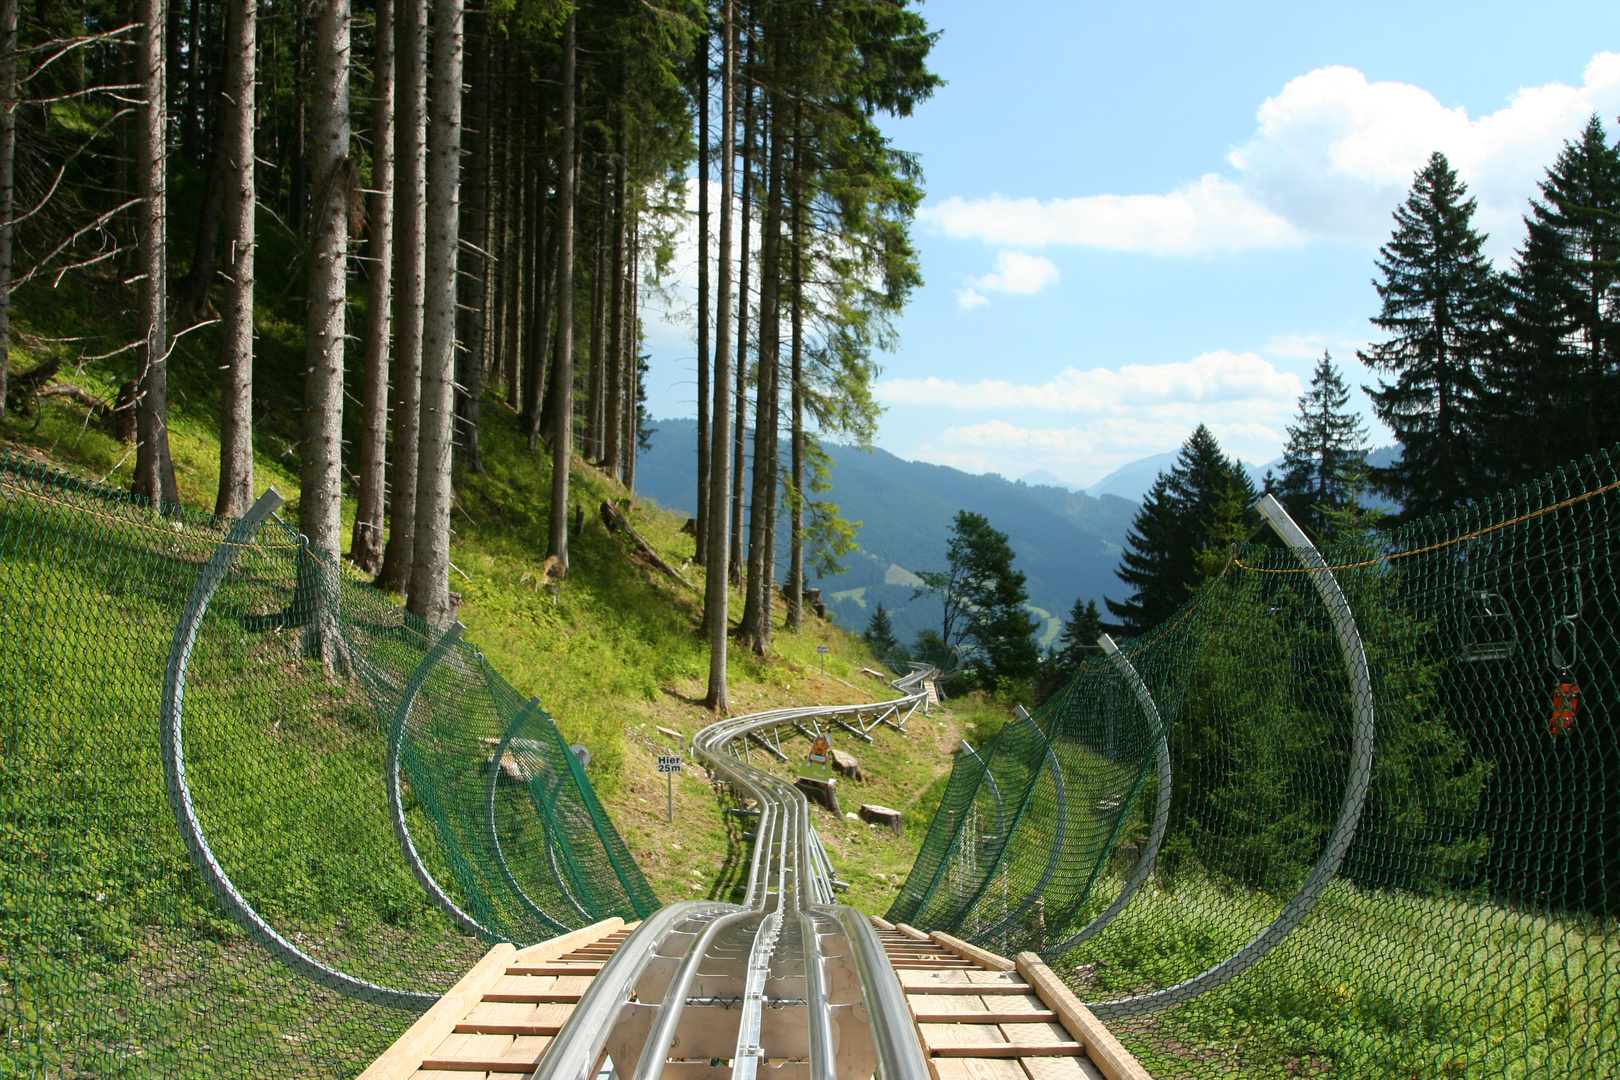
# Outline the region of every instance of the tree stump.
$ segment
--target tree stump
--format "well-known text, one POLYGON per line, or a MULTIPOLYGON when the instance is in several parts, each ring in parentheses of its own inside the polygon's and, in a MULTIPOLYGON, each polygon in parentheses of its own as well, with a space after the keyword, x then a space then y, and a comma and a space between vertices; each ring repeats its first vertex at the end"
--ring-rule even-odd
POLYGON ((868 823, 881 825, 886 827, 898 837, 903 835, 903 815, 901 811, 875 804, 863 804, 859 810, 859 817, 868 823))

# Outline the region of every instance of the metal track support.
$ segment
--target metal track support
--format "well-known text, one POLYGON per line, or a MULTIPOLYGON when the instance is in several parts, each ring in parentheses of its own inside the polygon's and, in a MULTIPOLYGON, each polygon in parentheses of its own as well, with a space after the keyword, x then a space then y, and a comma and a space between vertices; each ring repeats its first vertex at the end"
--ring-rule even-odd
POLYGON ((1311 874, 1274 921, 1234 955, 1205 972, 1179 984, 1155 992, 1110 1002, 1087 1003, 1100 1020, 1129 1016, 1177 1005, 1226 983, 1254 965, 1281 942, 1306 917, 1336 875, 1352 843, 1370 786, 1375 738, 1374 701, 1363 644, 1350 605, 1321 554, 1275 498, 1267 494, 1254 507, 1305 567, 1331 618, 1348 675, 1353 729, 1348 775, 1337 821, 1311 874))
POLYGON ((389 988, 346 974, 308 955, 270 926, 243 897, 215 856, 200 823, 188 783, 184 752, 183 707, 189 661, 202 623, 212 599, 244 547, 249 546, 260 528, 285 501, 273 488, 266 491, 230 529, 193 586, 173 635, 165 675, 160 718, 160 747, 164 764, 166 789, 175 821, 192 861, 217 900, 248 936, 291 970, 342 995, 393 1008, 423 1012, 440 996, 389 988))

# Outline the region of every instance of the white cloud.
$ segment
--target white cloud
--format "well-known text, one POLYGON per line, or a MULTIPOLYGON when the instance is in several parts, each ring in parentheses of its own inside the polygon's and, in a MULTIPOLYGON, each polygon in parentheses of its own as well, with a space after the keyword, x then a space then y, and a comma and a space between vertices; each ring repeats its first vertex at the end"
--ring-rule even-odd
MULTIPOLYGON (((1154 420, 1137 417, 1104 418, 1081 426, 1058 428, 1024 427, 998 419, 970 426, 946 428, 936 443, 926 443, 908 452, 906 456, 976 473, 993 472, 1015 478, 1040 468, 1085 487, 1124 464, 1181 445, 1194 425, 1182 420, 1154 420)), ((1282 435, 1280 427, 1248 422, 1209 422, 1210 428, 1227 451, 1253 461, 1270 460, 1282 435)))
POLYGON ((1008 198, 999 194, 972 201, 955 196, 919 212, 919 218, 940 228, 947 236, 1034 247, 1064 244, 1160 254, 1185 254, 1301 243, 1304 239, 1288 222, 1254 201, 1236 184, 1213 173, 1168 195, 1101 195, 1043 201, 1032 198, 1008 198))
POLYGON ((959 290, 956 294, 957 304, 959 308, 965 311, 970 311, 983 306, 989 303, 989 299, 980 293, 972 285, 959 290))
POLYGON ((1127 365, 1117 370, 1068 368, 1043 384, 1017 384, 999 379, 965 383, 930 376, 923 379, 888 379, 878 384, 877 393, 886 403, 932 405, 966 409, 1022 408, 1103 415, 1166 407, 1271 402, 1291 408, 1302 390, 1297 375, 1280 370, 1256 353, 1216 350, 1183 362, 1154 365, 1127 365))
POLYGON ((1056 265, 1046 258, 1016 251, 1002 251, 998 256, 994 271, 977 279, 974 284, 982 290, 1021 294, 1034 294, 1059 280, 1060 274, 1056 265))
POLYGON ((1391 213, 1409 188, 1413 175, 1435 149, 1445 153, 1479 201, 1478 226, 1492 234, 1491 252, 1500 258, 1518 242, 1519 220, 1536 183, 1561 147, 1593 113, 1612 118, 1620 109, 1620 54, 1602 51, 1588 65, 1578 88, 1555 82, 1519 90, 1505 107, 1472 119, 1463 107, 1447 107, 1424 88, 1400 82, 1371 82, 1354 67, 1326 66, 1295 78, 1258 108, 1255 134, 1227 156, 1233 175, 1211 173, 1169 194, 1101 195, 1043 200, 995 195, 982 199, 951 198, 923 210, 920 216, 949 236, 1030 247, 1069 244, 1147 253, 1187 255, 1295 245, 1316 238, 1375 245, 1388 237, 1391 213))
POLYGON ((958 306, 963 310, 972 310, 988 303, 987 292, 994 292, 1031 295, 1060 280, 1060 272, 1057 266, 1048 259, 1018 251, 1004 250, 999 253, 993 272, 970 280, 967 286, 956 293, 958 306))
POLYGON ((907 456, 977 472, 994 471, 1013 478, 1039 468, 1089 484, 1123 463, 1179 446, 1198 423, 1208 424, 1228 451, 1254 461, 1275 457, 1303 386, 1299 378, 1252 352, 1235 353, 1221 349, 1184 362, 1092 370, 1067 369, 1040 385, 993 380, 965 383, 935 378, 885 380, 876 389, 886 403, 1002 413, 978 423, 944 428, 937 439, 907 451, 907 456), (1051 427, 1019 423, 1016 414, 1023 410, 1074 415, 1075 424, 1051 427))

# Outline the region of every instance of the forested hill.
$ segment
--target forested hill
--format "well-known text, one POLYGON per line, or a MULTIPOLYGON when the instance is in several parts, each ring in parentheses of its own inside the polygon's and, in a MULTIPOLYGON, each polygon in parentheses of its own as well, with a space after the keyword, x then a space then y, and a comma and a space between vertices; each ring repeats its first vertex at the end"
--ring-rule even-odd
MULTIPOLYGON (((823 588, 830 610, 846 628, 862 629, 878 600, 893 612, 896 633, 906 642, 922 627, 937 627, 938 604, 928 599, 912 601, 914 571, 945 569, 945 547, 952 518, 963 508, 985 515, 995 528, 1007 534, 1016 554, 1015 568, 1027 574, 1030 605, 1050 616, 1037 636, 1046 644, 1077 597, 1100 600, 1105 592, 1118 597, 1123 590, 1114 574, 1136 503, 1111 495, 1095 498, 1054 487, 1029 485, 992 474, 972 475, 950 467, 903 460, 888 452, 827 444, 833 463, 832 490, 821 497, 838 505, 845 519, 861 523, 857 538, 861 549, 843 559, 847 572, 811 584, 823 588)), ((696 423, 691 419, 657 420, 651 449, 638 458, 637 489, 668 507, 691 513, 695 511, 696 423)))

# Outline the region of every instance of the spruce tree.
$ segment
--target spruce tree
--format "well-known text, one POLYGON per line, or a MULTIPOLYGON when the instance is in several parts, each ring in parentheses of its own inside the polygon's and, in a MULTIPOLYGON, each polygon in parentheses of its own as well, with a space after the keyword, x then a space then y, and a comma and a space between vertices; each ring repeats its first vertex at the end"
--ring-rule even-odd
POLYGON ((1476 205, 1442 153, 1436 152, 1417 174, 1406 202, 1395 211, 1396 229, 1377 263, 1383 280, 1374 282, 1383 306, 1372 323, 1391 337, 1359 354, 1364 364, 1396 377, 1369 390, 1377 416, 1392 429, 1403 449, 1398 464, 1372 472, 1375 485, 1402 503, 1406 517, 1423 517, 1462 505, 1481 492, 1480 445, 1480 374, 1498 339, 1501 289, 1498 277, 1481 250, 1486 237, 1471 225, 1476 205))
POLYGON ((1503 320, 1509 340, 1485 375, 1485 390, 1489 467, 1498 485, 1527 480, 1609 444, 1615 438, 1609 424, 1620 408, 1620 175, 1620 150, 1607 144, 1603 123, 1594 115, 1578 138, 1567 143, 1540 185, 1541 199, 1532 200, 1526 239, 1507 278, 1507 308, 1503 320))
POLYGON ((1134 637, 1174 614, 1201 581, 1196 556, 1209 545, 1208 531, 1223 505, 1235 500, 1245 512, 1257 497, 1247 474, 1237 462, 1226 457, 1208 427, 1200 425, 1183 445, 1175 465, 1156 479, 1127 535, 1127 548, 1116 576, 1135 590, 1126 601, 1104 600, 1110 612, 1119 622, 1115 628, 1134 637))
POLYGON ((889 615, 880 600, 862 637, 875 657, 881 660, 885 658, 898 647, 898 640, 894 633, 889 615))
POLYGON ((1329 353, 1325 352, 1316 369, 1309 389, 1299 400, 1298 422, 1288 426, 1281 477, 1274 490, 1296 521, 1322 537, 1329 532, 1333 513, 1349 506, 1354 500, 1354 488, 1366 465, 1366 433, 1360 418, 1348 410, 1350 394, 1329 353))
POLYGON ((1040 658, 1033 634, 1038 624, 1024 606, 1027 599, 1026 576, 1012 567, 1014 555, 1005 534, 993 528, 983 515, 963 510, 956 515, 947 547, 947 571, 918 573, 925 584, 917 593, 932 592, 939 596, 946 610, 941 637, 944 646, 969 642, 978 654, 981 684, 994 689, 1003 681, 1033 677, 1040 658))
POLYGON ((1077 670, 1096 648, 1098 639, 1103 631, 1100 614, 1095 600, 1084 600, 1077 597, 1058 640, 1059 648, 1058 655, 1071 670, 1077 670))

